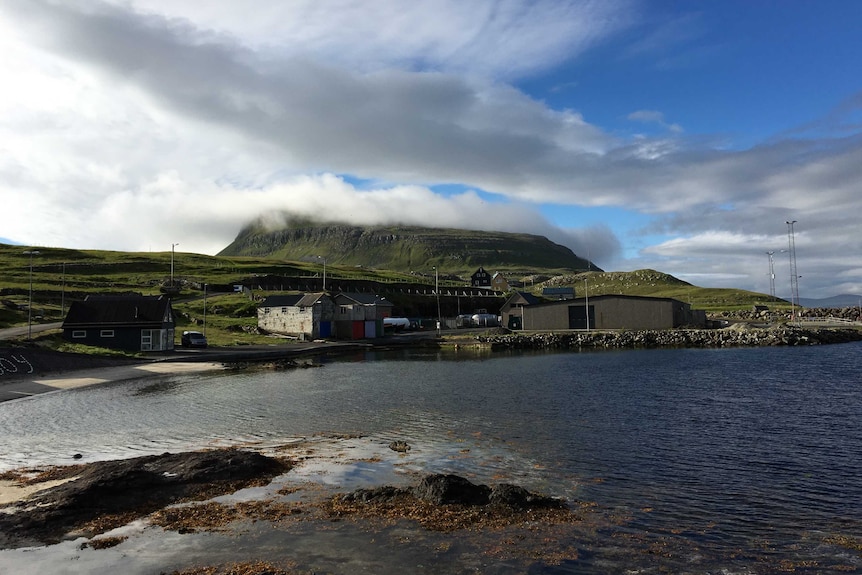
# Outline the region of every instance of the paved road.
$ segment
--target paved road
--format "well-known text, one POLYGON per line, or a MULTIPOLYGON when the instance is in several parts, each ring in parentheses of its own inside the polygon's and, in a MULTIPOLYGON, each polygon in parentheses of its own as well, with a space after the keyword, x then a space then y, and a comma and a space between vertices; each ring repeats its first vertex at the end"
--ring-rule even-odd
POLYGON ((26 337, 30 331, 33 334, 56 329, 61 329, 62 325, 62 322, 54 322, 56 323, 40 324, 33 324, 30 327, 24 326, 0 329, 0 340, 3 340, 26 337))

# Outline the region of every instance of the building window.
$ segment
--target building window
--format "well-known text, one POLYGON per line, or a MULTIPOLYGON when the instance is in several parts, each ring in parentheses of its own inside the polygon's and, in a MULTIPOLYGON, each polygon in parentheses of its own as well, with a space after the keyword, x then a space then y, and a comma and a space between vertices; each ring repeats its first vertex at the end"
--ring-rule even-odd
POLYGON ((72 333, 72 338, 86 338, 87 333, 86 330, 73 330, 72 333))
POLYGON ((343 315, 349 314, 350 312, 350 306, 340 306, 340 313, 343 315))
POLYGON ((288 310, 287 307, 282 307, 281 309, 281 313, 284 314, 286 314, 288 310))
POLYGON ((151 330, 141 330, 141 351, 150 351, 152 348, 152 339, 151 330))
POLYGON ((100 333, 100 337, 105 338, 112 338, 116 335, 115 334, 114 330, 101 330, 100 333))

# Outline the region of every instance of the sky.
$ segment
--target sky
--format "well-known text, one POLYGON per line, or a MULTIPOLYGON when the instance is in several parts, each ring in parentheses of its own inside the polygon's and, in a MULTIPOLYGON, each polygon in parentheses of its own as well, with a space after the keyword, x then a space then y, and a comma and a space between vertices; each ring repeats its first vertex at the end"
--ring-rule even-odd
POLYGON ((734 287, 770 294, 770 268, 774 271, 776 296, 790 298, 790 243, 794 243, 799 296, 811 298, 862 292, 862 38, 862 3, 851 0, 289 0, 80 0, 0 0, 0 242, 34 246, 141 251, 220 252, 252 220, 284 213, 363 225, 396 224, 522 232, 544 235, 610 272, 653 268, 703 287, 734 287))

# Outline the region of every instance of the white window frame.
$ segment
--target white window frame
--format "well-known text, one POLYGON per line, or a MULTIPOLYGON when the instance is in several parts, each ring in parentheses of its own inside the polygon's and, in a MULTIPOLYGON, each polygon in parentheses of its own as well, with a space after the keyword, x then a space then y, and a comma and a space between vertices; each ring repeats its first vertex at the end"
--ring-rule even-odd
POLYGON ((71 335, 73 339, 81 339, 86 338, 87 334, 87 330, 73 330, 71 335))
POLYGON ((113 330, 101 330, 100 333, 100 337, 105 338, 114 338, 115 336, 115 331, 113 330))

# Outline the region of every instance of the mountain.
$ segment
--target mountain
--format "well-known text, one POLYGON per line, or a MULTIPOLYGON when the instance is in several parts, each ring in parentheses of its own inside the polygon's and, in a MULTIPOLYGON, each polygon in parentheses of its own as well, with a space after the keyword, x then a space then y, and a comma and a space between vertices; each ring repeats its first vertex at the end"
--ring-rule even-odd
POLYGON ((850 294, 843 294, 830 297, 818 299, 808 298, 800 298, 799 302, 802 307, 809 308, 832 308, 855 307, 862 307, 862 296, 850 294))
POLYGON ((435 267, 446 273, 470 274, 480 266, 489 271, 576 270, 601 270, 575 254, 568 248, 552 242, 543 236, 527 234, 402 226, 357 226, 334 223, 323 223, 294 218, 274 230, 259 220, 244 228, 230 245, 220 252, 218 256, 245 256, 268 257, 287 260, 306 260, 321 257, 331 264, 360 266, 406 272, 417 270, 425 273, 435 267))

